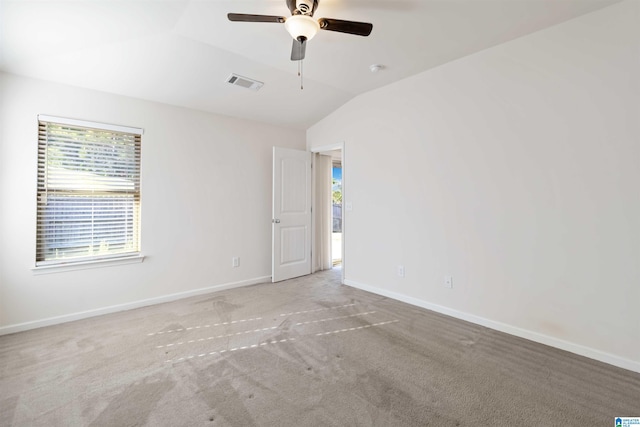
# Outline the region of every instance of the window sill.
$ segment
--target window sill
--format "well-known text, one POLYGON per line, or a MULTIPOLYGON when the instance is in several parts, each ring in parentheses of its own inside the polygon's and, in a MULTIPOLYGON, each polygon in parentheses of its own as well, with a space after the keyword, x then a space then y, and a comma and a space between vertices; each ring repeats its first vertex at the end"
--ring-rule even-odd
POLYGON ((47 274, 89 269, 128 264, 140 263, 144 261, 145 256, 140 254, 138 255, 116 258, 112 258, 86 261, 82 262, 75 262, 64 264, 38 266, 31 268, 34 275, 47 274))

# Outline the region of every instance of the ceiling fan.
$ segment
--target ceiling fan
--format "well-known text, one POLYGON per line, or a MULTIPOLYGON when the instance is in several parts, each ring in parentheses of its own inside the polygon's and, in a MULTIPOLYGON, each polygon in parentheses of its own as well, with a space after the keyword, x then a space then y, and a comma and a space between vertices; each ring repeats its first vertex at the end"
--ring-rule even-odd
POLYGON ((317 8, 319 0, 285 0, 292 16, 288 17, 265 15, 260 15, 229 13, 227 16, 230 21, 243 22, 284 23, 285 27, 294 40, 291 53, 291 61, 299 61, 305 58, 306 42, 312 39, 319 30, 325 30, 357 35, 363 36, 367 36, 371 33, 373 26, 371 23, 341 20, 328 18, 321 18, 317 20, 312 18, 314 13, 317 8))

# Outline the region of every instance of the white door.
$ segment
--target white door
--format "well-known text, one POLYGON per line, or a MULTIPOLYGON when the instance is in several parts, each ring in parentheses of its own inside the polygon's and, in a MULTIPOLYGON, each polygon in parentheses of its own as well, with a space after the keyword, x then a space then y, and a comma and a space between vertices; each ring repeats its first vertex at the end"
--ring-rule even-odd
POLYGON ((273 147, 273 197, 272 236, 272 281, 276 282, 311 273, 311 152, 273 147))

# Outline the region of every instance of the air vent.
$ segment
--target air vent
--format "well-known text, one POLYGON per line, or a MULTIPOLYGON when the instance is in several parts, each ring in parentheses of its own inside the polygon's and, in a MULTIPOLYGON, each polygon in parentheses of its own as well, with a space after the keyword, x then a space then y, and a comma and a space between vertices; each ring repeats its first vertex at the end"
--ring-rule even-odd
POLYGON ((264 83, 235 74, 232 73, 227 79, 228 83, 255 91, 259 90, 263 85, 264 83))

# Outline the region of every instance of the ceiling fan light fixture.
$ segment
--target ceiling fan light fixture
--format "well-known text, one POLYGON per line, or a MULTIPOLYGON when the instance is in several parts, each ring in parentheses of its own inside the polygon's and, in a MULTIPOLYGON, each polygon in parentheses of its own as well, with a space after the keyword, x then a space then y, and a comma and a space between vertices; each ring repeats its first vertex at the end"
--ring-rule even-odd
POLYGON ((311 40, 319 30, 320 26, 317 21, 310 17, 305 15, 295 15, 288 18, 285 22, 285 27, 294 40, 298 40, 301 36, 307 40, 311 40))

